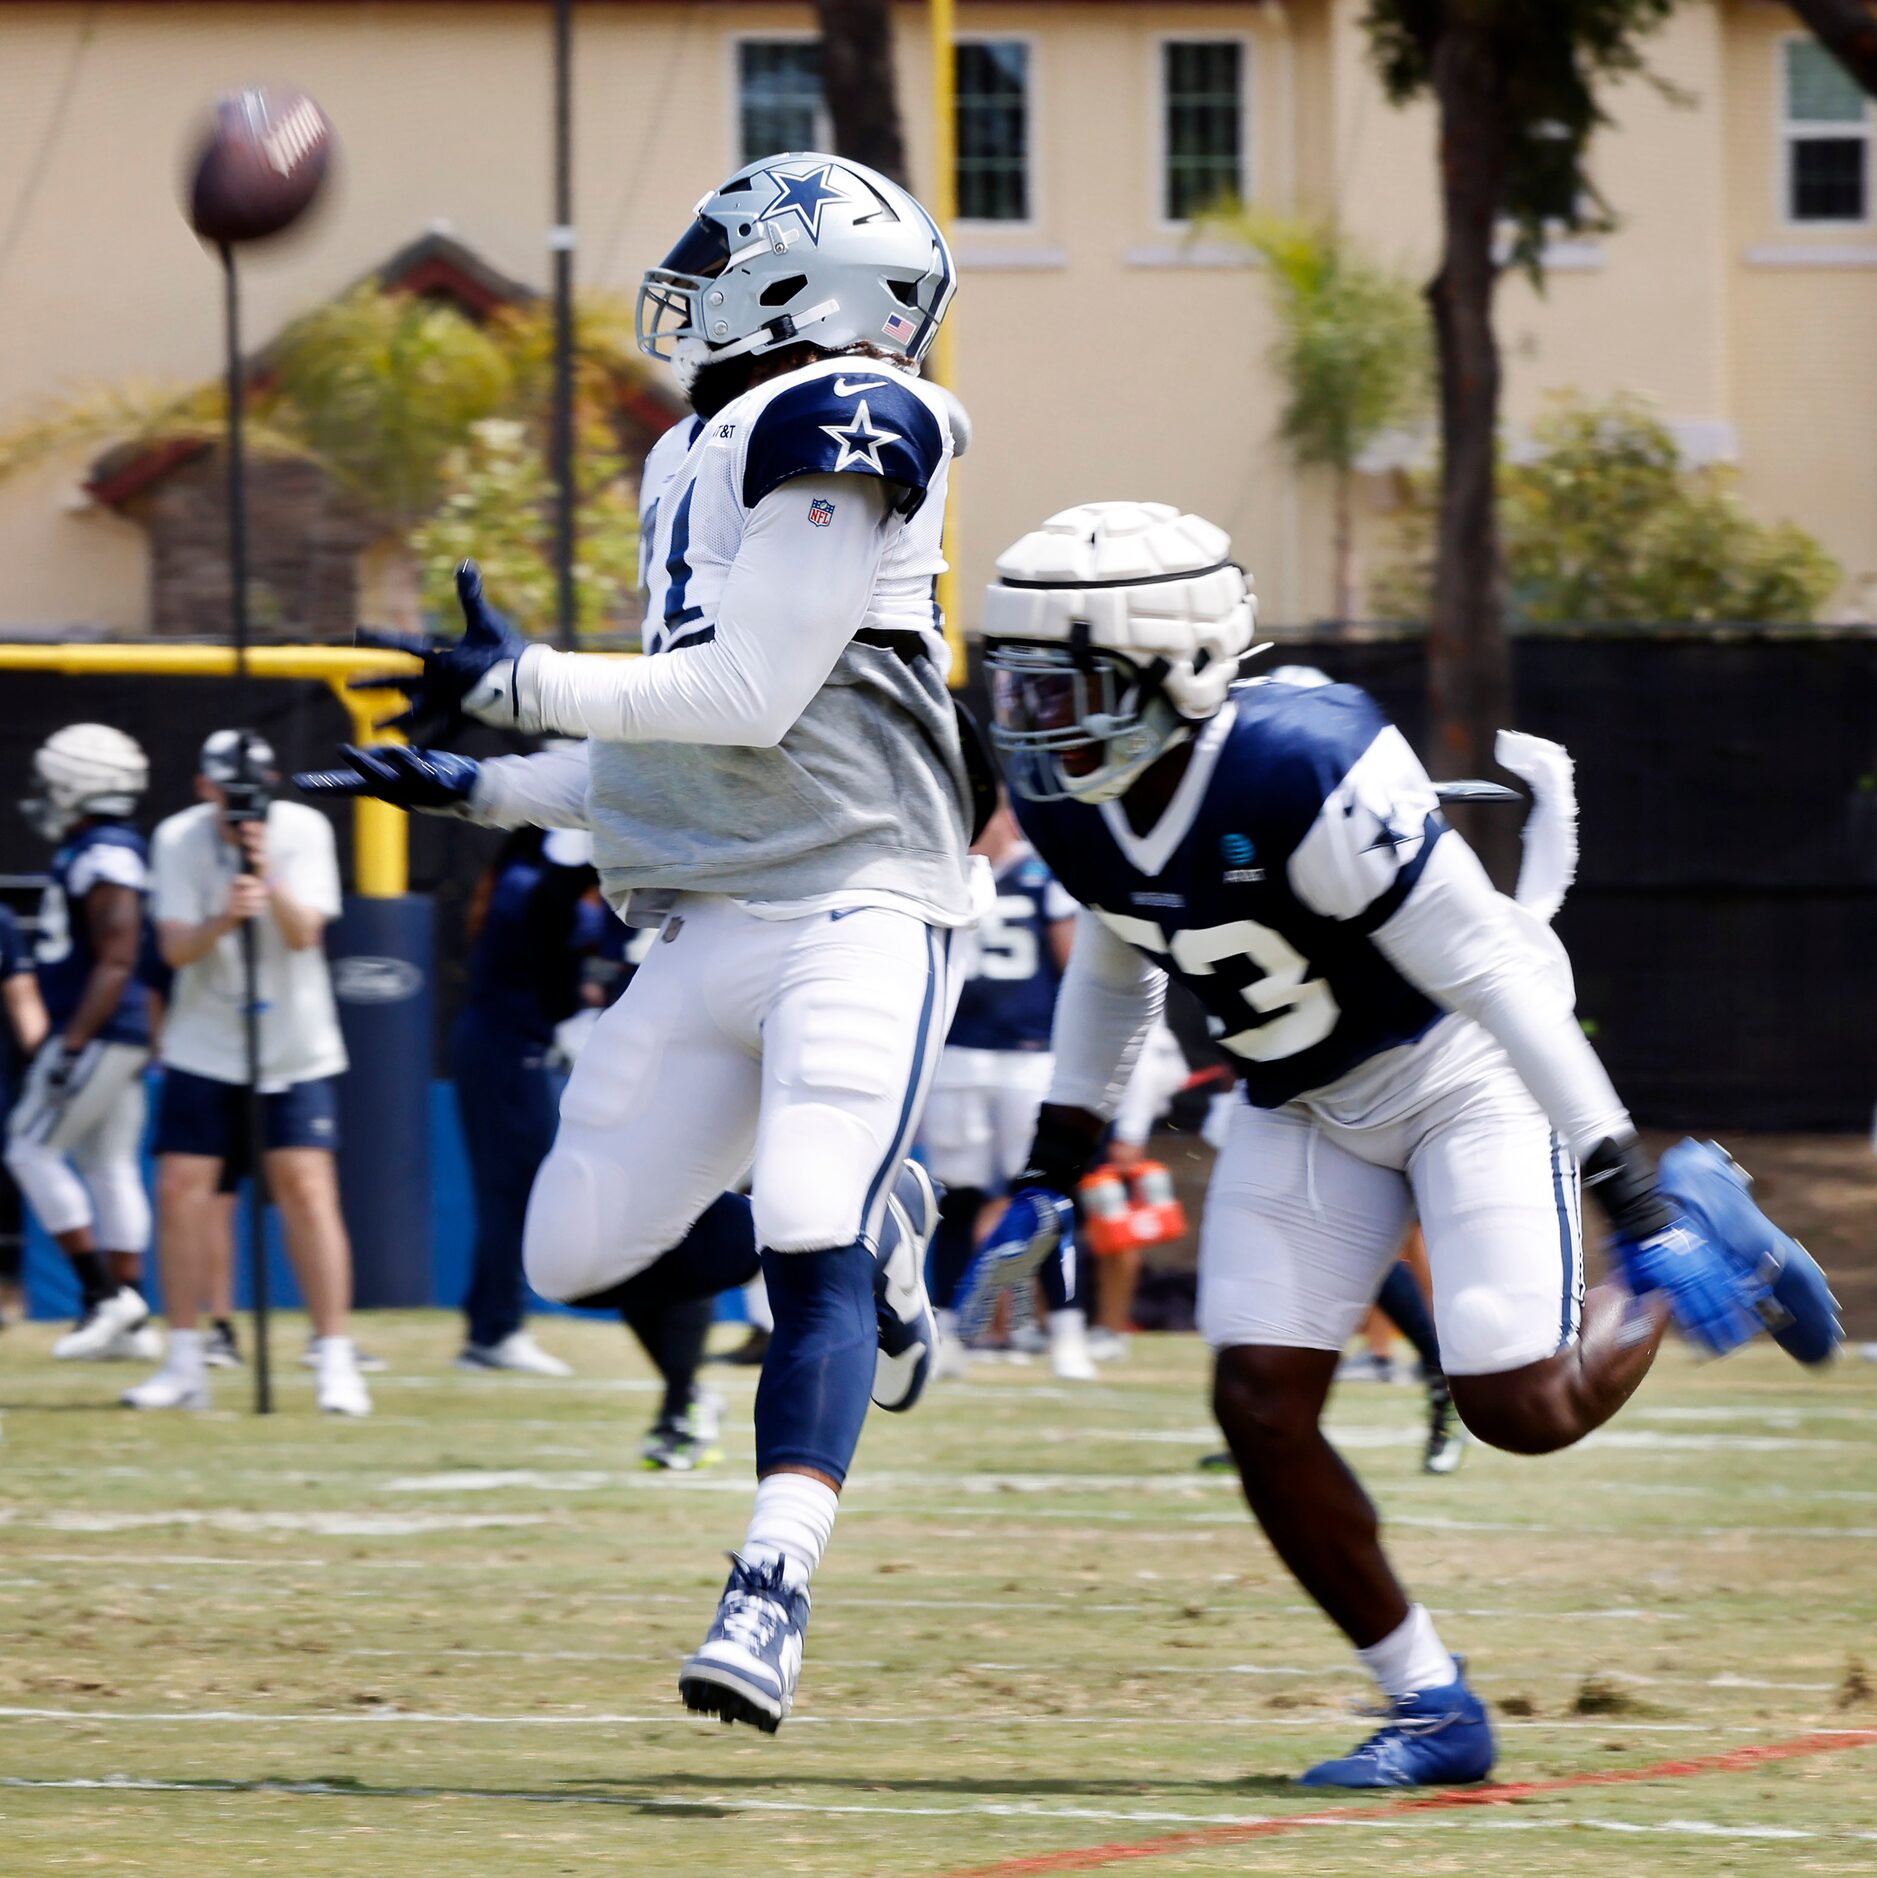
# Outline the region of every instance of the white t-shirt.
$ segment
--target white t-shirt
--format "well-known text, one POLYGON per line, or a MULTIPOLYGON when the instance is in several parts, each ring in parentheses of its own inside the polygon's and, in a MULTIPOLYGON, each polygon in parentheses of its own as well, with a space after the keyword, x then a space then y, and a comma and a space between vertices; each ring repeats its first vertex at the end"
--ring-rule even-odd
MULTIPOLYGON (((256 918, 262 1087, 275 1089, 340 1073, 348 1067, 323 947, 290 950, 270 912, 256 918)), ((228 1084, 246 1082, 241 940, 238 931, 225 934, 207 955, 176 973, 159 1052, 164 1065, 228 1084)), ((162 821, 152 837, 152 917, 158 922, 198 924, 225 912, 232 881, 240 870, 239 849, 222 837, 216 808, 203 803, 162 821)), ((293 900, 332 919, 341 912, 341 890, 332 825, 317 810, 297 802, 273 801, 266 812, 267 873, 293 900)))

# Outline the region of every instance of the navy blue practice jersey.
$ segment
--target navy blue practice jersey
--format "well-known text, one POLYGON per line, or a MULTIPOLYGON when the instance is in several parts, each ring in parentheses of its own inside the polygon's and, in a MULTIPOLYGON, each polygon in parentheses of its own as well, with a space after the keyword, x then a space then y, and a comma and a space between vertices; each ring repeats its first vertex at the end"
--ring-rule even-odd
MULTIPOLYGON (((55 1035, 66 1025, 79 1006, 96 961, 85 904, 91 889, 102 884, 124 886, 146 897, 150 886, 145 837, 126 823, 94 822, 69 836, 54 855, 39 911, 34 957, 40 991, 55 1035)), ((97 1034, 100 1040, 148 1046, 151 1037, 147 988, 140 974, 134 972, 115 1011, 97 1034)))
POLYGON ((1449 834, 1432 785, 1406 741, 1366 693, 1349 684, 1304 689, 1266 681, 1243 685, 1196 737, 1190 766, 1158 826, 1138 837, 1118 804, 1018 801, 1018 820, 1068 892, 1122 939, 1191 990, 1206 1008, 1255 1105, 1272 1108, 1331 1083, 1382 1051, 1417 1040, 1442 1013, 1395 970, 1370 937, 1411 893, 1437 841, 1449 834))
POLYGON ((1061 972, 1049 935, 1054 923, 1073 916, 1077 907, 1036 854, 1024 851, 997 870, 997 901, 977 925, 974 971, 963 986, 947 1045, 989 1051, 1039 1051, 1048 1049, 1061 972))
POLYGON ((572 862, 556 852, 555 835, 538 845, 528 844, 498 865, 469 955, 465 1011, 486 1030, 512 1038, 519 1044, 543 1048, 552 1042, 555 1027, 579 1009, 583 962, 599 950, 604 928, 618 923, 590 894, 598 878, 584 857, 572 862))

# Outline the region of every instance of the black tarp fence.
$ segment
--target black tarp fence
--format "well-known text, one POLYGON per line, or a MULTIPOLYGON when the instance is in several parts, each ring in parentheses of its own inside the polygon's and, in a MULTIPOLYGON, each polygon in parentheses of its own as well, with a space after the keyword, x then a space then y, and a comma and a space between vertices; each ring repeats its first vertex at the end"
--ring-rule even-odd
MULTIPOLYGON (((1863 1130, 1877 1105, 1877 635, 1622 631, 1522 635, 1514 641, 1516 726, 1567 744, 1576 760, 1583 853, 1577 884, 1557 923, 1576 965, 1580 1010, 1624 1095, 1645 1124, 1686 1129, 1863 1130)), ((66 676, 5 672, 0 674, 0 875, 36 872, 47 854, 9 806, 26 792, 31 751, 60 724, 83 719, 116 723, 142 740, 152 759, 149 822, 187 804, 199 741, 228 720, 225 680, 66 676)), ((438 896, 440 1035, 461 990, 463 907, 496 838, 456 822, 418 816, 412 823, 411 888, 438 896)), ((1419 746, 1425 731, 1424 657, 1417 638, 1286 640, 1266 661, 1310 663, 1370 689, 1419 746)), ((325 764, 348 731, 344 713, 323 685, 282 681, 257 685, 258 724, 288 770, 325 764)), ((335 815, 343 862, 350 863, 350 817, 335 815)), ((462 746, 482 755, 507 746, 480 734, 462 746)))

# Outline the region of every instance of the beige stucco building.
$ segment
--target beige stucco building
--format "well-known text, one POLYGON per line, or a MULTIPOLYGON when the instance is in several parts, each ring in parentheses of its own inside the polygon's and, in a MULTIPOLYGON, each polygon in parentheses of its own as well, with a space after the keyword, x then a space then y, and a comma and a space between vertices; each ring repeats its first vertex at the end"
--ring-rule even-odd
MULTIPOLYGON (((1305 621, 1330 605, 1328 491, 1289 468, 1273 434, 1278 392, 1265 360, 1272 335, 1260 274, 1240 252, 1193 240, 1184 206, 1222 185, 1270 207, 1334 210, 1376 251, 1424 274, 1437 251, 1432 113, 1389 108, 1367 64, 1360 0, 1246 4, 959 3, 963 80, 958 385, 978 424, 958 510, 965 615, 998 547, 1056 505, 1119 494, 1161 497, 1201 509, 1231 527, 1275 621, 1305 621)), ((176 212, 181 147, 191 115, 219 89, 263 78, 304 84, 333 118, 344 154, 343 183, 315 230, 249 266, 249 331, 257 341, 437 227, 506 276, 545 285, 550 194, 548 25, 546 4, 262 4, 255 0, 39 4, 12 0, 0 12, 0 425, 87 381, 209 378, 219 363, 219 278, 176 212)), ((1847 569, 1840 610, 1866 618, 1877 603, 1877 254, 1869 107, 1769 0, 1684 0, 1649 55, 1680 101, 1641 81, 1617 88, 1593 160, 1621 228, 1555 248, 1545 295, 1509 279, 1499 305, 1514 427, 1555 387, 1647 392, 1697 453, 1737 460, 1753 507, 1814 528, 1847 569)), ((581 283, 626 291, 671 242, 697 196, 757 145, 802 141, 818 124, 807 6, 584 1, 578 8, 576 192, 581 283)), ((138 523, 84 495, 85 456, 0 485, 0 633, 148 628, 149 542, 138 523)), ((916 184, 929 176, 927 13, 896 8, 898 73, 916 184)), ((1365 525, 1372 533, 1389 485, 1368 478, 1365 525)))

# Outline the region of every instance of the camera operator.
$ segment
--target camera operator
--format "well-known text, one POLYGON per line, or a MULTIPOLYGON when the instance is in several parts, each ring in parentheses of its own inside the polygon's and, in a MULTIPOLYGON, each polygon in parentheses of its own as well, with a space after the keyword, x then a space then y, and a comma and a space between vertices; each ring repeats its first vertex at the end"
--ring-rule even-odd
POLYGON ((341 912, 341 894, 332 827, 318 811, 297 802, 272 800, 274 752, 253 734, 222 729, 202 746, 195 787, 201 802, 159 824, 152 843, 153 910, 161 953, 177 975, 160 1047, 165 1074, 156 1132, 162 1270, 171 1334, 164 1367, 123 1399, 130 1406, 152 1409, 208 1406, 209 1387, 199 1320, 220 1235, 218 1196, 227 1171, 254 1174, 245 1164, 247 1059, 241 926, 252 921, 255 937, 266 1188, 280 1211, 288 1251, 313 1324, 318 1406, 329 1412, 365 1416, 372 1407, 347 1330, 352 1260, 337 1187, 335 1078, 347 1067, 322 941, 325 926, 341 912))

